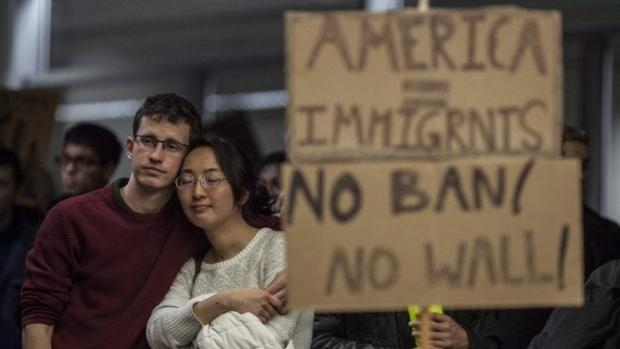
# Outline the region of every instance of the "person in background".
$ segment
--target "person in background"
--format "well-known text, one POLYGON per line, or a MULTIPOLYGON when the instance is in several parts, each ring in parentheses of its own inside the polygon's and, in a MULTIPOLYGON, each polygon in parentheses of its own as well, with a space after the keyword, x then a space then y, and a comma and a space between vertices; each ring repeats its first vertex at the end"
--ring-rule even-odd
POLYGON ((24 176, 20 163, 15 153, 3 147, 0 147, 0 302, 0 336, 2 340, 2 347, 8 349, 16 349, 21 348, 21 328, 18 309, 19 299, 19 290, 25 277, 25 260, 27 251, 31 248, 34 237, 41 222, 42 218, 36 210, 16 205, 15 202, 17 190, 24 176))
POLYGON ((616 349, 620 347, 620 260, 616 259, 608 262, 594 270, 586 281, 584 289, 584 304, 580 307, 554 309, 543 329, 538 335, 534 337, 527 348, 532 349, 560 348, 567 349, 616 349))
POLYGON ((274 200, 274 212, 279 212, 282 206, 282 202, 281 183, 280 179, 281 175, 281 167, 286 161, 286 154, 281 151, 277 151, 269 154, 262 159, 258 167, 258 178, 260 183, 266 187, 270 195, 274 200))
MULTIPOLYGON (((189 146, 201 135, 200 117, 191 103, 177 94, 166 93, 147 97, 134 118, 132 134, 125 142, 125 147, 132 170, 129 178, 119 179, 100 189, 59 202, 46 216, 26 261, 27 276, 22 289, 21 305, 22 309, 23 345, 24 349, 53 348, 103 348, 134 349, 149 348, 145 333, 146 323, 153 308, 161 301, 184 262, 191 256, 204 253, 208 245, 204 234, 188 222, 178 205, 173 184, 189 146)), ((271 293, 277 293, 285 283, 280 277, 272 284, 271 293)))
MULTIPOLYGON (((312 348, 317 349, 327 348, 342 349, 355 348, 372 349, 415 348, 414 335, 418 335, 418 324, 414 324, 413 329, 409 326, 409 314, 404 310, 394 312, 350 313, 324 313, 315 315, 312 348)), ((497 335, 496 326, 493 311, 472 310, 470 311, 448 311, 444 314, 431 314, 430 335, 432 348, 459 349, 493 349, 500 348, 501 343, 497 335)))
POLYGON ((52 206, 65 198, 85 193, 102 187, 109 182, 116 169, 121 153, 121 144, 113 133, 108 129, 98 125, 87 123, 79 123, 65 132, 61 154, 54 158, 59 167, 62 187, 62 195, 52 203, 52 206))
MULTIPOLYGON (((584 281, 597 268, 612 260, 620 259, 620 226, 616 223, 602 216, 583 201, 583 224, 584 262, 584 281)), ((582 172, 582 184, 588 174, 589 158, 589 138, 585 131, 566 126, 563 133, 562 153, 565 158, 575 158, 581 160, 582 172)))
MULTIPOLYGON (((620 227, 615 223, 603 217, 583 202, 582 218, 583 222, 583 239, 584 262, 583 268, 584 282, 595 269, 612 260, 620 258, 620 227)), ((534 336, 540 333, 554 308, 531 308, 529 309, 510 309, 498 310, 496 314, 501 336, 506 349, 517 349, 526 348, 534 336)), ((589 157, 589 139, 585 131, 567 126, 563 130, 562 153, 563 157, 580 159, 582 168, 582 186, 588 173, 589 157)))

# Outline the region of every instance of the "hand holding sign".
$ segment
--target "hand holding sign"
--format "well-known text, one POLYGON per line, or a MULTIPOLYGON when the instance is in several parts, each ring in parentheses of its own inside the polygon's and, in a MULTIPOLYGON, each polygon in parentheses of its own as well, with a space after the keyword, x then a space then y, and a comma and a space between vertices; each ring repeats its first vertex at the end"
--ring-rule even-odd
MULTIPOLYGON (((422 345, 422 348, 429 349, 469 349, 468 333, 463 328, 448 315, 427 312, 421 316, 426 317, 428 334, 426 335, 428 339, 427 346, 422 345)), ((422 321, 414 321, 411 323, 412 327, 412 336, 419 337, 424 326, 422 325, 422 321)))

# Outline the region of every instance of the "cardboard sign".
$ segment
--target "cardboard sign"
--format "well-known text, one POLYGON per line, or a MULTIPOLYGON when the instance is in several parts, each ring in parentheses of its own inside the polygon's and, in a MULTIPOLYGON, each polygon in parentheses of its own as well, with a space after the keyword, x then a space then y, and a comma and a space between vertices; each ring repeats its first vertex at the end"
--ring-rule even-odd
POLYGON ((579 165, 575 160, 511 159, 481 159, 431 163, 393 162, 381 164, 342 164, 287 166, 284 171, 285 209, 282 215, 288 239, 288 275, 291 305, 333 311, 371 310, 401 308, 409 304, 440 304, 450 307, 504 307, 561 305, 579 305, 582 301, 582 246, 579 165))
POLYGON ((424 13, 408 10, 376 14, 362 12, 288 13, 286 17, 287 82, 289 94, 287 119, 290 136, 288 151, 294 163, 348 159, 425 158, 450 158, 465 155, 504 154, 533 154, 558 155, 562 122, 562 89, 561 26, 559 13, 554 11, 533 11, 510 7, 490 7, 467 10, 431 10, 424 13))
POLYGON ((4 146, 15 151, 20 159, 25 175, 24 182, 18 195, 18 201, 23 204, 30 205, 35 205, 37 200, 37 179, 44 172, 51 132, 54 121, 54 114, 58 101, 58 95, 51 91, 38 90, 18 91, 0 90, 0 143, 4 146))

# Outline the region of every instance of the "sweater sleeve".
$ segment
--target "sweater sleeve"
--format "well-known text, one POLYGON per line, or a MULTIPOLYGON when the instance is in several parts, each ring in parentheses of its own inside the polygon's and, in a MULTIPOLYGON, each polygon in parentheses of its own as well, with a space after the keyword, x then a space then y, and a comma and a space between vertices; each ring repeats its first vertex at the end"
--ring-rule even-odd
MULTIPOLYGON (((309 347, 312 333, 312 313, 302 315, 300 311, 293 311, 284 316, 280 315, 275 316, 266 324, 267 328, 271 330, 277 340, 285 347, 290 340, 294 340, 296 347, 300 341, 307 343, 302 347, 309 347)), ((272 281, 276 274, 286 268, 286 250, 285 233, 277 232, 268 239, 265 245, 264 251, 263 268, 262 273, 264 284, 260 286, 264 288, 272 281)))
POLYGON ((499 339, 495 314, 489 310, 462 310, 458 311, 446 312, 467 332, 469 343, 469 349, 495 349, 501 347, 501 340, 499 339))
POLYGON ((202 325, 192 312, 192 306, 197 302, 190 302, 195 267, 193 258, 185 263, 177 275, 167 294, 162 301, 153 311, 148 321, 147 326, 146 333, 149 344, 153 349, 176 348, 184 348, 190 345, 201 329, 202 325))
POLYGON ((263 284, 261 286, 264 290, 274 278, 276 274, 286 268, 286 244, 285 237, 283 232, 272 232, 272 234, 267 237, 264 242, 262 254, 263 254, 262 262, 261 279, 263 284))
POLYGON ((62 315, 69 300, 70 294, 78 264, 81 249, 75 228, 67 211, 61 206, 50 211, 42 224, 35 241, 33 249, 28 253, 26 260, 26 279, 22 288, 21 304, 22 312, 22 326, 35 323, 54 325, 62 315))

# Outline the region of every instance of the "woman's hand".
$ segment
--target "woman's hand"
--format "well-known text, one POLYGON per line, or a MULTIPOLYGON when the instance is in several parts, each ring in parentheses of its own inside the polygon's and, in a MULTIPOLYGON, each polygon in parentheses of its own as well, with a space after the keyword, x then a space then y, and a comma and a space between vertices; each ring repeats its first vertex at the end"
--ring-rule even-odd
POLYGON ((263 290, 251 288, 239 288, 237 289, 231 289, 220 292, 225 305, 228 310, 236 311, 240 313, 250 312, 259 318, 264 323, 268 322, 271 318, 277 314, 278 310, 283 306, 281 301, 278 298, 263 290))

